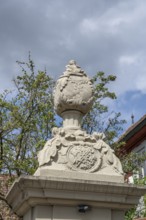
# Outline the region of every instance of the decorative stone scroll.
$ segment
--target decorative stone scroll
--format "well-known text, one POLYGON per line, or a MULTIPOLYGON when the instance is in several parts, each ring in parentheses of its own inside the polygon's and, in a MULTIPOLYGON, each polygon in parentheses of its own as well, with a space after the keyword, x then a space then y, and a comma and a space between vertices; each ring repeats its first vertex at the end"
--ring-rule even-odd
POLYGON ((81 129, 81 121, 83 116, 89 111, 92 106, 93 100, 93 88, 92 84, 90 80, 82 69, 76 65, 75 61, 70 61, 66 68, 66 70, 56 83, 56 87, 54 93, 54 104, 56 112, 63 118, 63 127, 59 128, 53 128, 52 132, 53 136, 52 140, 48 140, 44 147, 38 154, 39 168, 44 167, 48 169, 64 170, 66 171, 102 174, 102 173, 110 175, 123 175, 121 164, 119 160, 115 155, 113 150, 104 141, 104 134, 95 132, 91 135, 87 134, 86 132, 81 129))
POLYGON ((116 173, 123 174, 121 164, 119 160, 115 155, 113 150, 103 141, 104 135, 100 133, 93 133, 93 135, 89 135, 84 131, 80 130, 72 131, 68 131, 63 128, 54 128, 53 130, 54 138, 48 141, 38 155, 39 163, 40 166, 49 166, 53 168, 57 168, 56 164, 64 165, 64 169, 67 170, 77 171, 92 172, 90 173, 96 172, 100 170, 106 170, 106 168, 110 166, 116 173))

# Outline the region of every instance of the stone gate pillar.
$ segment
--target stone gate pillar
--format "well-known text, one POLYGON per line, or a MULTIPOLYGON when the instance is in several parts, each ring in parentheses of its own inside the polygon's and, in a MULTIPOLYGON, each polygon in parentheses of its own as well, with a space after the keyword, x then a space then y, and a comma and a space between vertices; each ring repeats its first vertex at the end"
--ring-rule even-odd
POLYGON ((25 220, 123 220, 125 211, 137 204, 140 196, 145 193, 145 188, 126 184, 124 182, 122 167, 120 161, 115 155, 113 150, 104 141, 104 134, 95 132, 91 135, 87 134, 81 127, 82 118, 91 109, 93 102, 93 86, 90 80, 82 69, 76 65, 75 61, 70 61, 63 75, 58 79, 54 93, 54 106, 56 111, 63 119, 63 127, 59 128, 53 128, 52 132, 53 138, 47 142, 43 148, 38 154, 39 167, 33 176, 21 176, 13 185, 7 196, 7 200, 15 212, 25 220))

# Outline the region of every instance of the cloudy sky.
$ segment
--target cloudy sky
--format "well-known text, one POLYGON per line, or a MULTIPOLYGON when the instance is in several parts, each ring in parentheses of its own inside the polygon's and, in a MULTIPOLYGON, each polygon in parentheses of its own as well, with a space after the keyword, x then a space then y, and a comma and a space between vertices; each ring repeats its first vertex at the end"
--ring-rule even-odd
POLYGON ((117 78, 116 82, 111 87, 116 93, 118 97, 116 101, 109 103, 111 109, 121 112, 123 118, 127 119, 129 127, 131 120, 131 114, 134 114, 136 121, 146 113, 146 0, 53 0, 0 0, 0 93, 5 89, 12 88, 12 78, 21 73, 16 63, 16 60, 27 61, 29 51, 31 51, 32 57, 38 69, 42 70, 46 68, 48 73, 57 78, 64 70, 66 65, 70 59, 74 59, 91 77, 98 71, 103 71, 107 74, 115 74, 117 78))

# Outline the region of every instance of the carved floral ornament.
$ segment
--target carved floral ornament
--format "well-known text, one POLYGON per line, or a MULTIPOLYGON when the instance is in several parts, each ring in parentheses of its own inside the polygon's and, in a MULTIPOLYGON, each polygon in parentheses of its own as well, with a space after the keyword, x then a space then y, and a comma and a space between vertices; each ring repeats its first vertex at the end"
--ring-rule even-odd
POLYGON ((91 136, 80 128, 81 116, 85 115, 90 109, 92 105, 93 99, 93 88, 92 84, 90 80, 82 69, 76 65, 75 61, 70 61, 66 68, 64 75, 60 77, 56 84, 54 95, 54 104, 56 112, 61 116, 62 116, 65 122, 62 128, 53 128, 52 132, 53 138, 47 141, 44 147, 38 154, 39 167, 45 166, 49 169, 61 167, 61 169, 73 171, 93 173, 97 173, 103 170, 106 172, 112 172, 117 174, 122 175, 123 173, 120 161, 115 155, 113 150, 104 141, 104 134, 94 132, 91 136))

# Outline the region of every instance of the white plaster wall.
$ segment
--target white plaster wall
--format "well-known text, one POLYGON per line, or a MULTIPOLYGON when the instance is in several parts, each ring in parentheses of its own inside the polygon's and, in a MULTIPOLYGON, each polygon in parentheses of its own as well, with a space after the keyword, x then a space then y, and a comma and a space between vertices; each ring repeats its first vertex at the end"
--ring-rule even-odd
MULTIPOLYGON (((142 154, 146 153, 146 140, 144 141, 138 146, 132 151, 134 152, 144 155, 142 154)), ((146 176, 146 161, 145 161, 142 166, 144 170, 143 169, 144 174, 143 172, 144 176, 146 176)))

